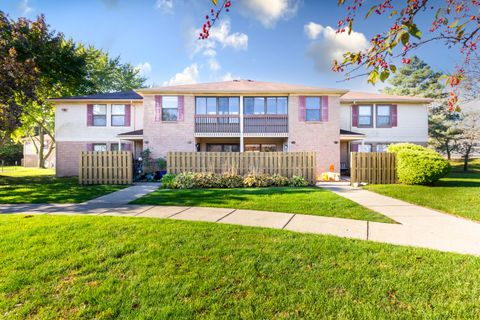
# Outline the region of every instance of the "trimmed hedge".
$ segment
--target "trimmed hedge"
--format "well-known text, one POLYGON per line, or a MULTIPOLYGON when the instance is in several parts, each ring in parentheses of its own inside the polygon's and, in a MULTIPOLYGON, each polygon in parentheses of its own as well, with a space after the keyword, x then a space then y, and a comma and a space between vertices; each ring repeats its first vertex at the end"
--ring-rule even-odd
POLYGON ((389 145, 388 151, 396 153, 397 163, 397 170, 398 180, 402 183, 412 185, 423 185, 432 184, 448 174, 450 170, 450 166, 449 162, 436 152, 430 149, 417 145, 404 143, 404 144, 389 145))
POLYGON ((216 173, 199 173, 185 172, 177 175, 169 174, 165 175, 161 180, 163 188, 176 189, 212 188, 230 188, 253 187, 272 187, 270 186, 280 187, 284 186, 299 187, 307 186, 308 182, 302 177, 298 176, 294 176, 290 179, 286 177, 276 174, 272 175, 264 174, 250 174, 243 176, 232 173, 214 174, 216 173))

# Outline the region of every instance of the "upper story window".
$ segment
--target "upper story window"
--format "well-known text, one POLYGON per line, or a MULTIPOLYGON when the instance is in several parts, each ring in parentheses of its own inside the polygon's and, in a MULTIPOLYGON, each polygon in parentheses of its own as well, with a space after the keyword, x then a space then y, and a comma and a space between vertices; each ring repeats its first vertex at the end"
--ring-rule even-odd
POLYGON ((115 104, 111 106, 111 125, 114 126, 123 126, 125 125, 126 111, 126 105, 121 105, 115 104))
POLYGON ((106 126, 107 124, 107 105, 103 105, 97 104, 93 106, 93 126, 106 126))
POLYGON ((389 105, 377 105, 377 113, 376 126, 379 127, 390 127, 391 125, 391 106, 389 105))
POLYGON ((238 115, 240 107, 238 97, 196 97, 196 115, 238 115))
POLYGON ((263 115, 267 114, 272 115, 282 115, 287 114, 288 110, 288 101, 287 97, 244 97, 244 114, 249 115, 263 115))
POLYGON ((358 108, 358 126, 361 127, 373 127, 373 106, 371 105, 360 105, 358 108))
POLYGON ((162 99, 162 121, 177 121, 178 119, 178 97, 176 96, 163 96, 162 99))
POLYGON ((308 121, 320 121, 322 117, 321 116, 322 107, 321 104, 321 98, 319 97, 306 97, 305 100, 306 106, 305 104, 306 109, 305 120, 308 121))

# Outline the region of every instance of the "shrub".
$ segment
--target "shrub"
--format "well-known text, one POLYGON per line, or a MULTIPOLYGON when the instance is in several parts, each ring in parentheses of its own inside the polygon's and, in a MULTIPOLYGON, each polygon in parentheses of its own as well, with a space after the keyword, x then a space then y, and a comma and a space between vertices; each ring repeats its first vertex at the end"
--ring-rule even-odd
POLYGON ((167 161, 163 158, 158 158, 156 161, 157 168, 161 171, 166 170, 167 166, 167 161))
POLYGON ((447 175, 450 170, 450 166, 449 162, 437 153, 435 152, 404 149, 396 153, 397 157, 397 171, 398 179, 401 183, 408 184, 430 184, 447 175))
POLYGON ((273 185, 273 181, 272 176, 265 174, 255 174, 251 173, 253 174, 249 174, 243 179, 243 183, 245 187, 266 187, 271 186, 273 185))
POLYGON ((308 186, 308 183, 303 177, 299 176, 293 176, 293 177, 289 179, 289 186, 294 187, 303 187, 308 186))
POLYGON ((195 188, 213 188, 220 187, 221 180, 219 175, 218 175, 214 173, 194 173, 194 182, 195 188))
POLYGON ((286 186, 289 184, 289 180, 287 177, 279 175, 280 174, 275 174, 271 177, 272 179, 272 184, 279 187, 286 186))
POLYGON ((4 165, 13 165, 15 164, 20 165, 23 154, 23 146, 20 144, 16 144, 11 141, 9 141, 0 147, 0 164, 2 164, 2 160, 4 165))
POLYGON ((399 143, 397 144, 390 144, 388 147, 388 152, 395 153, 406 150, 411 150, 427 152, 437 154, 434 150, 426 148, 420 145, 409 143, 399 143))
POLYGON ((234 173, 223 173, 220 177, 220 185, 217 187, 228 188, 239 188, 244 186, 244 180, 242 176, 234 173))
POLYGON ((174 188, 174 185, 176 177, 174 174, 167 174, 163 176, 161 180, 162 186, 163 188, 167 188, 170 189, 174 188))
POLYGON ((175 178, 173 185, 174 188, 183 189, 191 189, 196 187, 196 182, 195 173, 188 172, 184 172, 177 175, 175 178))

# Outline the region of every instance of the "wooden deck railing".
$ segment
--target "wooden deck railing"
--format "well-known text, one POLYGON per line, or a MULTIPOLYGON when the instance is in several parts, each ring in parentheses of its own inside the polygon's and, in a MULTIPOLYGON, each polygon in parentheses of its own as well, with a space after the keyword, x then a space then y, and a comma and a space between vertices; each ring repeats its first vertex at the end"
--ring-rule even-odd
POLYGON ((244 133, 288 133, 288 115, 244 115, 244 133))
POLYGON ((195 115, 195 133, 240 133, 240 117, 237 115, 195 115))
MULTIPOLYGON (((195 133, 240 133, 240 115, 195 115, 195 133)), ((288 133, 288 115, 244 115, 244 133, 288 133)))

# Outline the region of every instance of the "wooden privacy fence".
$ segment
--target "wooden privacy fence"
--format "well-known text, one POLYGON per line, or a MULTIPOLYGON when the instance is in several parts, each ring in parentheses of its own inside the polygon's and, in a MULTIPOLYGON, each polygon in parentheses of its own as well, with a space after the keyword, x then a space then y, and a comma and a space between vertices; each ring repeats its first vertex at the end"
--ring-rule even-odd
POLYGON ((87 151, 80 154, 79 177, 79 184, 130 184, 133 182, 132 165, 132 153, 127 151, 103 152, 97 152, 87 151))
POLYGON ((216 173, 231 172, 243 175, 250 173, 256 173, 279 174, 283 176, 290 177, 296 175, 301 176, 311 183, 315 182, 316 159, 315 152, 262 152, 258 153, 248 152, 169 152, 167 156, 167 169, 169 173, 194 172, 212 172, 216 173))
POLYGON ((358 183, 381 184, 394 184, 397 182, 396 171, 396 159, 394 153, 380 152, 351 152, 351 184, 358 183))

